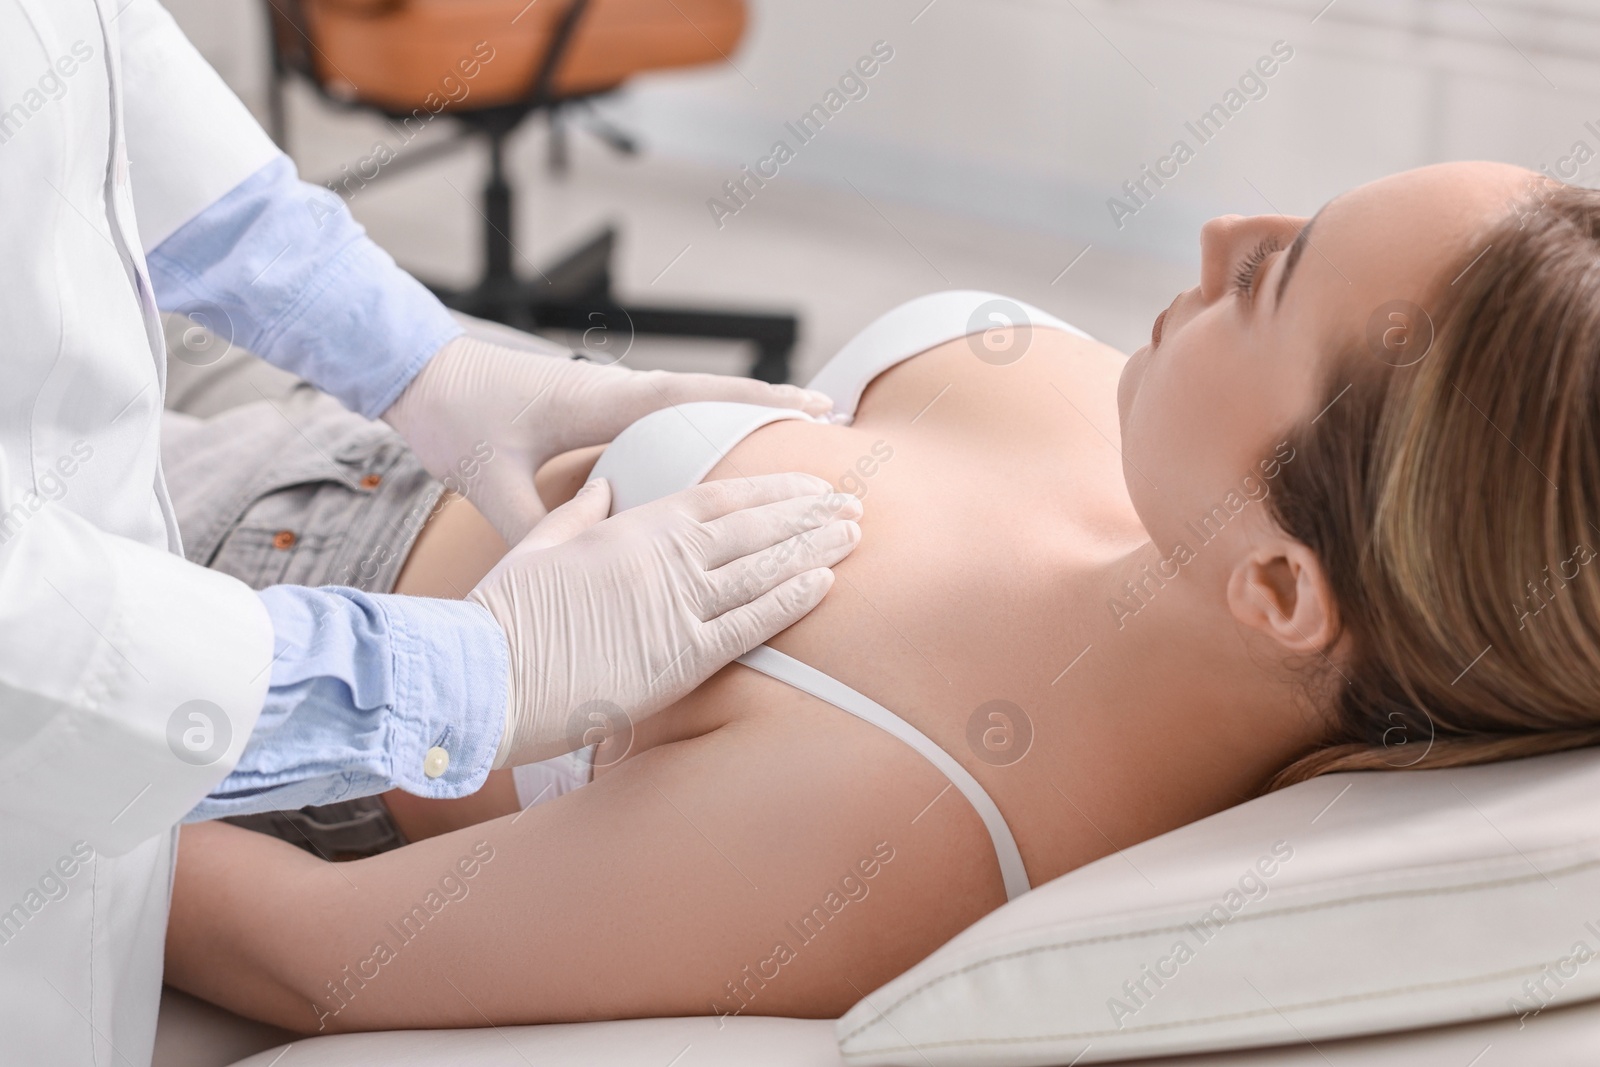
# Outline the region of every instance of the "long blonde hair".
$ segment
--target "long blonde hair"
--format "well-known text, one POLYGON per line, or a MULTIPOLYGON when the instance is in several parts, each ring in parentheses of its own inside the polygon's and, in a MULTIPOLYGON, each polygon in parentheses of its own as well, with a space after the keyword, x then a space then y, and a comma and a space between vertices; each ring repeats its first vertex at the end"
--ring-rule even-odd
POLYGON ((1366 350, 1349 354, 1327 384, 1325 412, 1293 435, 1298 460, 1286 466, 1270 505, 1281 528, 1319 553, 1338 603, 1346 666, 1328 682, 1337 690, 1333 736, 1274 777, 1270 789, 1334 771, 1446 767, 1520 757, 1600 743, 1600 342, 1600 192, 1552 183, 1538 186, 1539 203, 1497 225, 1454 269, 1465 273, 1453 283, 1438 283, 1432 348, 1411 367, 1389 367, 1366 350))

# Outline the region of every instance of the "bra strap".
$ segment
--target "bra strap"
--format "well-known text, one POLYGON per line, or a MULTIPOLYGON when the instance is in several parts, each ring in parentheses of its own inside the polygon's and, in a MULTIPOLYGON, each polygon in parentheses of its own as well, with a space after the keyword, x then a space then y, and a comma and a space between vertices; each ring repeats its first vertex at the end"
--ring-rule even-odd
POLYGON ((738 658, 737 662, 826 702, 895 736, 936 766, 967 799, 982 820, 990 836, 1000 868, 1008 900, 1014 900, 1031 888, 1019 849, 1005 819, 984 787, 957 761, 933 741, 890 710, 834 678, 765 644, 738 658))

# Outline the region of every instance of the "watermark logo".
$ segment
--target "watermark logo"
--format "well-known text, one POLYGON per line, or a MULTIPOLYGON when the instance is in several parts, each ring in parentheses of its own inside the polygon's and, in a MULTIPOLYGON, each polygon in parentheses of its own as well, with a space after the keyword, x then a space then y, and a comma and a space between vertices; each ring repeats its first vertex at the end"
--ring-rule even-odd
POLYGON ((21 934, 25 926, 44 909, 53 903, 63 899, 69 894, 72 880, 95 856, 94 849, 85 841, 79 840, 72 845, 69 852, 62 855, 35 880, 18 899, 7 908, 0 906, 0 946, 8 945, 21 934))
POLYGON ((598 768, 614 766, 628 755, 634 741, 634 725, 632 719, 623 708, 613 702, 599 699, 585 702, 577 706, 568 718, 566 735, 569 752, 590 746, 598 746, 593 765, 598 768))
POLYGON ((1268 852, 1247 868, 1223 895, 1192 921, 1183 923, 1168 952, 1141 966, 1136 974, 1124 981, 1119 990, 1121 995, 1108 997, 1107 1008, 1117 1029, 1122 1029, 1128 1020, 1139 1013, 1169 984, 1179 977, 1180 972, 1241 913, 1265 900, 1270 892, 1269 880, 1294 857, 1295 850, 1288 842, 1280 840, 1273 843, 1268 852))
POLYGON ((747 965, 732 979, 725 982, 718 998, 710 1001, 711 1012, 717 1016, 719 1030, 727 1017, 741 1015, 768 985, 780 977, 782 967, 797 959, 801 950, 824 934, 832 923, 851 905, 863 902, 871 892, 870 881, 896 858, 896 851, 888 841, 879 841, 871 852, 846 870, 807 911, 785 923, 770 952, 752 964, 747 965))
POLYGON ((1386 302, 1374 310, 1367 323, 1365 335, 1368 349, 1375 358, 1393 367, 1409 367, 1419 362, 1430 352, 1435 336, 1434 323, 1427 311, 1409 300, 1398 299, 1386 302))
MULTIPOLYGON (((1568 983, 1578 976, 1579 971, 1596 959, 1597 953, 1587 940, 1578 939, 1568 954, 1543 965, 1537 975, 1523 981, 1521 988, 1527 1000, 1514 996, 1507 1000, 1508 1010, 1519 1017, 1519 1030, 1525 1028, 1529 1021, 1553 1003, 1568 983)), ((1583 928, 1600 943, 1600 927, 1593 921, 1586 921, 1583 928)))
POLYGON ((609 365, 621 363, 631 350, 636 334, 634 323, 626 308, 616 307, 605 310, 593 310, 586 315, 586 325, 580 335, 577 357, 596 364, 609 365))
POLYGON ((1194 539, 1192 546, 1187 539, 1178 541, 1169 555, 1160 559, 1153 565, 1145 564, 1138 576, 1124 581, 1122 595, 1107 598, 1108 609, 1119 630, 1125 628, 1128 619, 1142 612, 1170 582, 1178 578, 1183 568, 1197 558, 1200 550, 1220 536, 1233 520, 1248 507, 1265 499, 1271 493, 1268 481, 1277 477, 1285 465, 1295 460, 1296 450, 1286 441, 1279 444, 1272 455, 1258 462, 1259 478, 1253 470, 1197 519, 1186 521, 1185 529, 1194 539))
POLYGON ((866 99, 870 91, 869 82, 896 55, 893 48, 887 41, 879 40, 872 45, 871 54, 861 56, 822 97, 796 120, 783 124, 787 137, 775 140, 767 153, 752 166, 742 165, 737 176, 724 182, 721 196, 708 197, 706 206, 718 230, 725 228, 727 219, 739 213, 751 203, 759 191, 779 176, 781 170, 796 158, 799 149, 818 137, 830 121, 844 110, 847 104, 866 99))
POLYGON ((475 843, 469 854, 464 854, 440 876, 432 887, 404 913, 387 922, 375 942, 370 955, 342 968, 339 974, 325 981, 321 1002, 313 1001, 309 1006, 317 1017, 318 1031, 325 1029, 328 1020, 340 1014, 367 986, 381 975, 385 966, 399 957, 400 952, 427 931, 432 921, 452 904, 460 904, 470 896, 470 883, 495 856, 494 847, 486 840, 475 843))
POLYGON ((1183 123, 1188 137, 1179 137, 1155 163, 1142 165, 1140 175, 1121 184, 1122 196, 1109 197, 1106 204, 1112 222, 1118 230, 1124 229, 1127 221, 1150 203, 1167 182, 1177 178, 1182 168, 1195 157, 1199 149, 1217 137, 1223 129, 1249 102, 1263 99, 1269 92, 1268 80, 1295 56, 1294 49, 1284 39, 1273 42, 1269 54, 1263 55, 1237 79, 1236 87, 1230 87, 1221 98, 1195 120, 1183 123))
POLYGON ((392 539, 379 543, 357 563, 346 566, 346 584, 371 592, 374 583, 385 570, 403 559, 405 551, 411 547, 421 530, 455 501, 472 498, 474 488, 487 465, 496 457, 493 446, 484 439, 473 444, 470 453, 462 455, 441 479, 444 490, 431 503, 421 502, 413 506, 391 526, 392 539))
POLYGON ((1405 769, 1420 763, 1429 753, 1435 738, 1434 722, 1425 710, 1418 709, 1424 719, 1423 724, 1410 721, 1407 716, 1398 711, 1389 712, 1386 719, 1390 723, 1379 739, 1384 752, 1384 762, 1392 768, 1405 769))
POLYGON ((987 701, 974 710, 967 723, 966 738, 969 748, 978 759, 992 766, 1001 767, 1014 765, 1022 759, 1031 748, 1034 732, 1030 717, 1019 705, 1002 699, 987 701))
POLYGON ((178 346, 169 353, 181 362, 194 367, 206 367, 216 364, 233 350, 235 332, 232 320, 225 310, 213 304, 196 301, 174 309, 175 313, 186 317, 190 324, 183 328, 178 338, 178 346))
POLYGON ((0 546, 6 544, 21 531, 31 518, 42 510, 47 502, 60 501, 68 494, 69 482, 94 455, 94 449, 86 440, 74 441, 68 453, 59 456, 53 465, 40 465, 35 475, 34 489, 21 493, 9 507, 0 507, 0 546))
POLYGON ((1570 555, 1556 564, 1556 573, 1552 574, 1548 564, 1541 570, 1542 577, 1536 582, 1531 580, 1525 583, 1525 592, 1523 605, 1514 606, 1519 630, 1527 629, 1529 623, 1546 608, 1552 605, 1569 584, 1577 579, 1582 569, 1596 558, 1596 552, 1580 541, 1571 551, 1570 555))
MULTIPOLYGON (((374 142, 372 151, 353 165, 343 165, 339 176, 328 179, 323 184, 337 199, 314 192, 306 199, 306 207, 319 230, 327 218, 338 214, 344 204, 377 178, 384 167, 401 158, 404 151, 441 112, 465 101, 471 93, 470 83, 496 56, 496 49, 486 40, 481 40, 472 47, 472 51, 447 68, 439 80, 437 90, 430 90, 423 99, 422 106, 415 108, 396 126, 391 120, 390 127, 397 135, 398 146, 392 146, 386 139, 374 142)), ((355 86, 334 85, 331 89, 336 94, 355 95, 355 86)))
POLYGON ((1024 308, 1015 302, 1004 298, 993 298, 979 305, 969 317, 967 343, 974 354, 983 362, 997 366, 1009 365, 1021 359, 1031 346, 1033 331, 1031 322, 1024 308))
POLYGON ((852 466, 841 474, 837 481, 837 485, 842 493, 853 495, 862 500, 868 493, 867 481, 876 475, 894 456, 894 449, 885 439, 879 439, 872 444, 868 453, 863 453, 852 466))
POLYGON ((232 739, 231 721, 222 708, 214 703, 206 700, 191 700, 177 707, 168 718, 166 735, 169 748, 178 759, 193 766, 201 767, 213 765, 227 752, 232 739))
POLYGON ((35 115, 45 108, 47 104, 60 100, 68 91, 68 80, 94 57, 94 48, 81 38, 72 44, 67 52, 57 57, 22 95, 18 100, 0 110, 0 146, 10 142, 35 115))

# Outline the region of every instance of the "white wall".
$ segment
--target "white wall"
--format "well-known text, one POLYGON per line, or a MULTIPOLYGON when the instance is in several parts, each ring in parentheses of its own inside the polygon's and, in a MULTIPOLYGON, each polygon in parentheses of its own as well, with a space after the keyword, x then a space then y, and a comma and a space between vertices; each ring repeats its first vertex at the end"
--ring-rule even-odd
POLYGON ((635 96, 630 106, 659 149, 735 166, 755 159, 786 120, 808 107, 851 60, 879 38, 893 43, 897 57, 874 82, 868 99, 849 106, 795 164, 795 173, 812 179, 853 182, 864 189, 1134 250, 1190 256, 1198 222, 1220 212, 1308 212, 1339 191, 1384 173, 1449 158, 1493 157, 1530 165, 1552 163, 1580 136, 1600 147, 1582 122, 1600 118, 1600 3, 1547 0, 1540 4, 1339 0, 1312 24, 1324 0, 1037 0, 867 0, 758 3, 753 32, 735 61, 748 80, 731 71, 661 83, 635 96), (1112 225, 1105 201, 1184 133, 1183 124, 1216 102, 1275 40, 1288 41, 1295 55, 1267 84, 1267 96, 1251 103, 1121 230, 1112 225))
MULTIPOLYGON (((1310 212, 1335 193, 1378 175, 1441 159, 1483 157, 1551 167, 1580 139, 1599 151, 1600 102, 1600 5, 1591 0, 1334 0, 1324 0, 909 0, 753 0, 752 31, 730 62, 704 71, 645 79, 612 108, 658 153, 704 162, 729 179, 764 156, 779 137, 798 150, 776 181, 853 183, 862 193, 916 203, 1136 253, 1192 260, 1198 222, 1221 212, 1310 212), (1277 39, 1289 42, 1295 57, 1150 202, 1119 229, 1111 221, 1106 200, 1185 135, 1184 124, 1215 103, 1277 39), (815 103, 878 39, 891 43, 896 56, 812 143, 799 147, 783 126, 815 103)), ((212 62, 253 102, 261 85, 260 10, 256 0, 168 0, 212 62)))

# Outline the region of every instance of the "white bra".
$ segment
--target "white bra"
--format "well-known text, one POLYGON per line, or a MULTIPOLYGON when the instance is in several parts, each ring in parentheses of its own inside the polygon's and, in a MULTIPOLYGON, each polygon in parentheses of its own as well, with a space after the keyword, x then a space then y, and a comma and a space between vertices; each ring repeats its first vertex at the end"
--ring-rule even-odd
MULTIPOLYGON (((928 295, 903 304, 871 323, 842 348, 807 385, 834 398, 835 416, 814 419, 798 411, 732 403, 698 402, 662 409, 632 424, 601 454, 591 476, 608 478, 612 486, 614 511, 634 507, 699 483, 728 451, 758 428, 777 421, 796 419, 825 423, 852 422, 863 392, 873 379, 898 363, 947 342, 1005 325, 1057 329, 1085 337, 1089 335, 1027 304, 979 291, 951 291, 928 295)), ((988 793, 958 761, 898 715, 836 679, 764 644, 739 658, 740 663, 820 699, 895 736, 930 761, 965 796, 984 823, 994 846, 1008 899, 1015 899, 1031 887, 1011 829, 988 793)))

